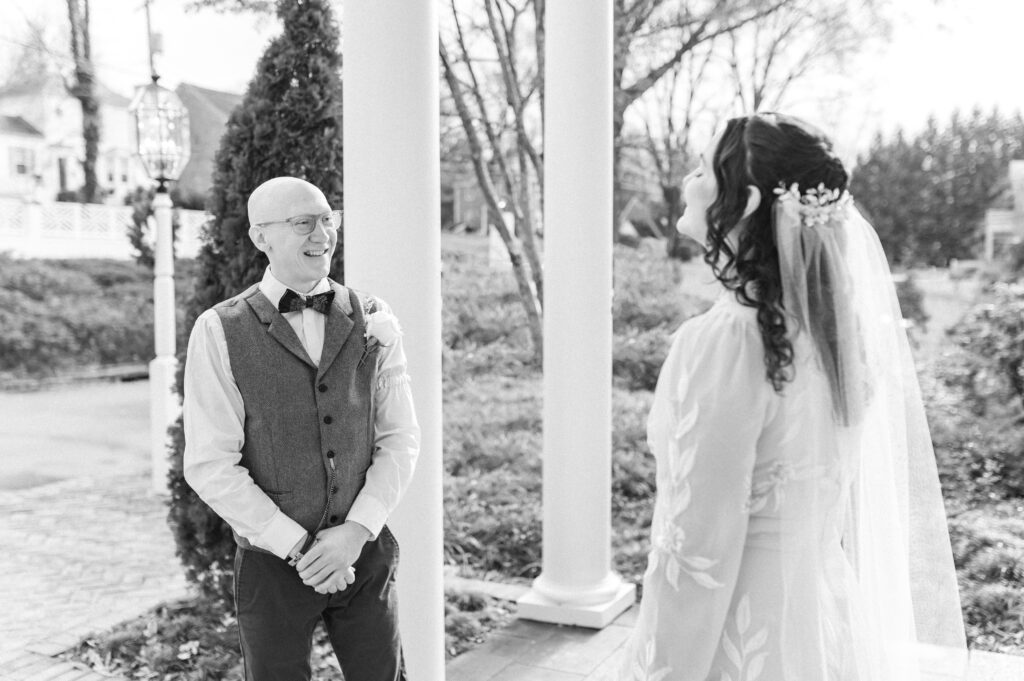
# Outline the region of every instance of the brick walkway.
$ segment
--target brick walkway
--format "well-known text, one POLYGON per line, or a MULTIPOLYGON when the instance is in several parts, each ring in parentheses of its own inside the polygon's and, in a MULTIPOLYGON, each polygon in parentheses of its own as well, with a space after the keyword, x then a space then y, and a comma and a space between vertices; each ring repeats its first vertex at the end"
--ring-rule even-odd
POLYGON ((0 679, 14 681, 91 681, 110 678, 50 657, 76 645, 85 636, 131 618, 164 601, 185 596, 186 586, 167 523, 165 501, 150 493, 148 473, 95 479, 81 478, 25 490, 0 492, 0 635, 0 679))

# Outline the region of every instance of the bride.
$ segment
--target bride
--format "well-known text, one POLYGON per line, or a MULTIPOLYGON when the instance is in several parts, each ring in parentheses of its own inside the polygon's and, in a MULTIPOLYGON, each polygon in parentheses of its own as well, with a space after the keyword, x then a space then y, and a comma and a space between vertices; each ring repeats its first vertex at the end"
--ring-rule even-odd
POLYGON ((661 372, 648 424, 648 441, 659 465, 650 552, 637 624, 627 651, 627 679, 655 681, 915 681, 930 663, 957 679, 966 659, 957 587, 934 459, 915 372, 887 264, 876 235, 847 194, 848 173, 823 134, 796 118, 766 113, 731 119, 684 182, 686 209, 676 228, 706 246, 706 260, 726 291, 708 312, 681 325, 661 372))

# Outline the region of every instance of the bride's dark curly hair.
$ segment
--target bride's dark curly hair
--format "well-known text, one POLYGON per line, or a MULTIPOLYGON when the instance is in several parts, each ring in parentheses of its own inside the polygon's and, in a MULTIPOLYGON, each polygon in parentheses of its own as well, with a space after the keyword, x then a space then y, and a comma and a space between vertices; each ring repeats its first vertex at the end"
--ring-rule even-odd
MULTIPOLYGON (((707 249, 704 258, 724 287, 735 291, 740 302, 757 310, 757 319, 764 347, 767 377, 776 391, 781 392, 785 382, 792 379, 793 347, 786 334, 779 260, 772 222, 777 187, 798 184, 801 191, 823 184, 828 189, 846 190, 849 177, 829 138, 809 124, 796 118, 774 113, 760 113, 729 120, 717 146, 711 163, 718 188, 717 197, 707 209, 707 249), (761 192, 760 204, 750 216, 743 218, 751 184, 761 192), (731 244, 727 237, 742 222, 744 226, 731 244)), ((825 341, 832 345, 836 338, 825 341)))

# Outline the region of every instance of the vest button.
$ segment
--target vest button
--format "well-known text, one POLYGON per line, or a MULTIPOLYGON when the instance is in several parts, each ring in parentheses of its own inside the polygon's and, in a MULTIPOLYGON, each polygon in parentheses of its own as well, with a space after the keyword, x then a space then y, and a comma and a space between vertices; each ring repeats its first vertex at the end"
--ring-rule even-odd
POLYGON ((333 524, 337 523, 338 518, 336 515, 332 515, 329 519, 330 523, 333 524))
POLYGON ((333 450, 329 450, 326 454, 327 457, 329 458, 333 458, 335 457, 335 453, 333 450))
POLYGON ((333 420, 331 416, 327 415, 328 416, 324 416, 323 421, 326 424, 331 424, 333 420))
POLYGON ((319 392, 323 393, 327 391, 328 389, 327 385, 325 384, 320 384, 318 387, 319 392))
POLYGON ((338 488, 337 486, 333 486, 331 489, 331 494, 335 494, 338 492, 338 488))

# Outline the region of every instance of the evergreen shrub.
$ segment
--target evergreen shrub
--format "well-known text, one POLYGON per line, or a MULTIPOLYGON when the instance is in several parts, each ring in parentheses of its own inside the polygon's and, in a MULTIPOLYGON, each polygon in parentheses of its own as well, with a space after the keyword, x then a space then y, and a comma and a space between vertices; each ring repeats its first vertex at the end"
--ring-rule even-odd
MULTIPOLYGON (((136 262, 150 269, 154 268, 155 254, 152 244, 156 238, 152 233, 150 218, 156 216, 152 204, 156 192, 154 188, 137 187, 125 198, 125 204, 132 207, 131 223, 126 226, 126 233, 135 255, 136 262)), ((182 206, 174 201, 172 211, 172 253, 175 252, 180 224, 180 217, 177 209, 182 206)))

